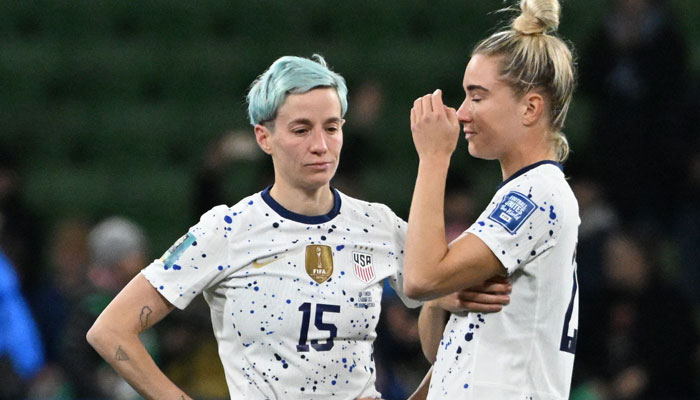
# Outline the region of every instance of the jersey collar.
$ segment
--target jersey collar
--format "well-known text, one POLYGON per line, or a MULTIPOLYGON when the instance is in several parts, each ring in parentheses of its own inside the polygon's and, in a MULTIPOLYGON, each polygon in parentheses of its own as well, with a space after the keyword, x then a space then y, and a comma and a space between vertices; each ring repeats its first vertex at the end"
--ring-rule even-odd
POLYGON ((341 198, 339 192, 333 188, 330 188, 334 196, 334 205, 330 212, 324 215, 310 216, 295 213, 285 208, 276 201, 270 194, 271 185, 261 192, 261 195, 266 204, 278 214, 284 218, 305 224, 320 224, 330 221, 339 214, 341 205, 341 198))
POLYGON ((504 186, 511 181, 529 171, 537 167, 542 165, 549 164, 553 165, 557 167, 563 171, 563 165, 558 162, 550 160, 544 160, 537 162, 522 168, 516 172, 507 179, 498 185, 497 190, 501 189, 504 186))

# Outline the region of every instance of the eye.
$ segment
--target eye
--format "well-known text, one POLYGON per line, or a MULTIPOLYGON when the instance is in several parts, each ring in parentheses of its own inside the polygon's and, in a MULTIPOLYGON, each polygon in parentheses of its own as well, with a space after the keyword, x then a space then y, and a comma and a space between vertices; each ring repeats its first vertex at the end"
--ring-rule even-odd
POLYGON ((303 127, 305 128, 298 128, 292 129, 292 133, 296 134, 297 135, 302 135, 306 134, 309 130, 310 129, 303 127))
POLYGON ((326 128, 326 131, 332 134, 334 134, 338 132, 339 131, 339 127, 334 125, 326 128))

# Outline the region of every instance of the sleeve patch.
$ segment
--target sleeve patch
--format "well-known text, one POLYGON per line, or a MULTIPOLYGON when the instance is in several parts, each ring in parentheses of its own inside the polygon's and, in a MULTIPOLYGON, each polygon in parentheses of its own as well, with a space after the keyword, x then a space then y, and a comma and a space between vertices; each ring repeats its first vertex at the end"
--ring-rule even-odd
POLYGON ((512 191, 505 195, 500 203, 491 213, 488 218, 502 226, 511 234, 515 234, 525 221, 535 210, 537 206, 531 199, 519 192, 512 191))
POLYGON ((173 265, 179 258, 184 251, 188 248, 196 241, 196 237, 191 233, 187 233, 187 234, 183 236, 177 241, 165 252, 161 258, 166 270, 173 266, 173 265))

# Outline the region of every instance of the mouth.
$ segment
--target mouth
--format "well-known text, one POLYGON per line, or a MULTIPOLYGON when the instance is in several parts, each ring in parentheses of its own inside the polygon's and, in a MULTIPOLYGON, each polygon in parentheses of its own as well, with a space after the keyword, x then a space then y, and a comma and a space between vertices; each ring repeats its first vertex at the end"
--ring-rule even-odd
POLYGON ((329 162, 317 162, 313 163, 309 163, 305 166, 308 167, 314 170, 325 170, 331 167, 333 163, 329 162))
POLYGON ((476 133, 477 132, 473 131, 467 129, 464 129, 465 139, 469 140, 472 136, 476 135, 476 133))

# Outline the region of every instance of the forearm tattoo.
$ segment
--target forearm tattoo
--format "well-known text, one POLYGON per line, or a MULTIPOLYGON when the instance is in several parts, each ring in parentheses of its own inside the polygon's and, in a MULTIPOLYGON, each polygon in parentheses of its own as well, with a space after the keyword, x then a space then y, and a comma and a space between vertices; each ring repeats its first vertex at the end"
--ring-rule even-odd
POLYGON ((120 345, 117 350, 115 355, 115 359, 118 361, 127 361, 130 359, 126 352, 122 349, 121 345, 120 345))
POLYGON ((152 311, 148 306, 144 306, 141 311, 140 318, 141 329, 144 330, 148 327, 149 318, 152 311))

